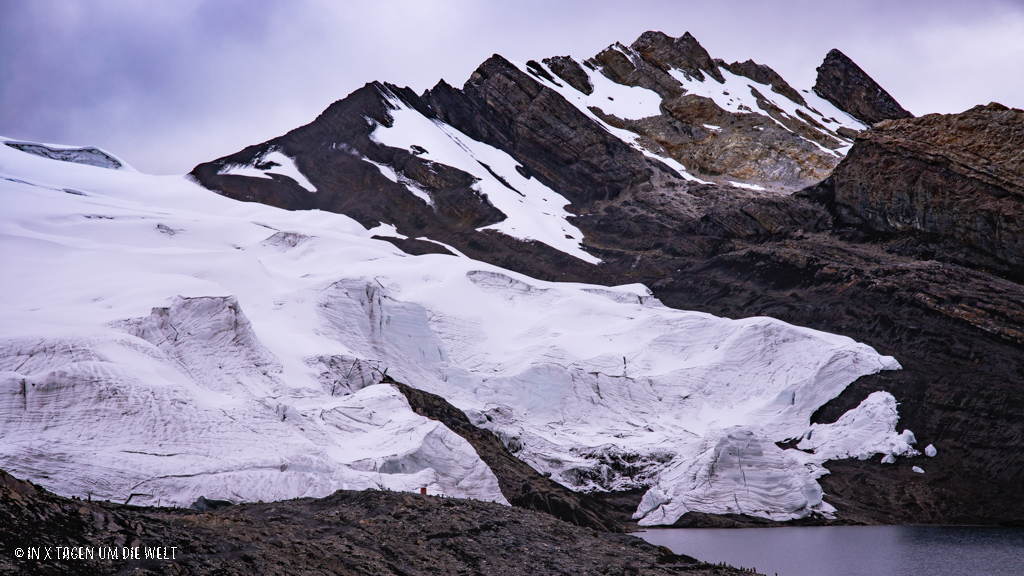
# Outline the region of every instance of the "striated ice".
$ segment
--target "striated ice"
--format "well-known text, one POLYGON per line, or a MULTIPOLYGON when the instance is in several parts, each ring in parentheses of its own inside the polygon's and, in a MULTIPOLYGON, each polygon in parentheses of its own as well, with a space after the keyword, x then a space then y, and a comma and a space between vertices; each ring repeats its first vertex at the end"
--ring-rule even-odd
POLYGON ((878 391, 871 394, 854 409, 844 414, 833 424, 813 424, 796 447, 803 449, 811 449, 819 462, 854 457, 864 460, 875 454, 885 454, 895 456, 917 453, 911 446, 916 442, 912 432, 905 430, 899 435, 895 430, 898 419, 897 404, 895 399, 890 393, 878 391))
POLYGON ((6 432, 2 467, 32 477, 41 477, 57 491, 120 501, 135 493, 134 501, 183 506, 203 495, 236 501, 269 500, 326 495, 340 488, 361 489, 371 488, 413 491, 425 486, 434 493, 504 502, 495 477, 466 441, 437 422, 415 414, 401 394, 389 385, 352 386, 354 393, 339 397, 316 390, 294 389, 280 379, 282 367, 258 341, 234 297, 175 298, 169 307, 154 309, 150 316, 112 325, 130 336, 0 341, 0 390, 6 392, 0 405, 0 422, 6 432))
POLYGON ((16 141, 3 141, 5 145, 23 152, 55 160, 112 169, 135 171, 122 160, 103 150, 96 147, 73 147, 58 145, 16 141))

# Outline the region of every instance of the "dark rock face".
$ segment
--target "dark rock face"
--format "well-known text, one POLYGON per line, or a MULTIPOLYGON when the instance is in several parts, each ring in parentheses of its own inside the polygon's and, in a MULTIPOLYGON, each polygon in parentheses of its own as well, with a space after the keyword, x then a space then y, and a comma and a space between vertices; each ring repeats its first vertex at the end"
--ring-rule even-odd
POLYGON ((179 575, 261 574, 381 576, 443 574, 533 575, 544 574, 692 574, 696 576, 738 576, 750 572, 705 564, 625 534, 601 533, 571 525, 544 514, 491 503, 382 491, 339 491, 323 499, 302 499, 264 504, 243 504, 205 512, 182 509, 146 508, 62 498, 0 470, 0 574, 83 575, 144 573, 179 575), (42 548, 41 559, 19 558, 14 549, 42 548), (139 547, 139 559, 123 559, 123 547, 139 547), (161 558, 147 557, 146 548, 157 548, 161 558), (118 558, 99 557, 100 549, 108 555, 117 546, 118 558), (69 558, 89 548, 94 557, 69 558), (55 546, 74 549, 60 558, 55 546))
POLYGON ((869 125, 883 120, 892 119, 910 118, 914 116, 904 109, 879 85, 848 57, 837 49, 833 49, 827 55, 822 65, 817 68, 818 76, 813 90, 817 94, 853 116, 869 125))
POLYGON ((547 58, 543 61, 557 76, 582 93, 588 95, 593 92, 593 86, 587 74, 577 62, 570 57, 562 56, 547 58))
POLYGON ((918 231, 934 237, 941 243, 961 246, 961 260, 968 264, 975 252, 1016 277, 1024 277, 1024 111, 991 104, 956 115, 929 115, 916 119, 882 122, 859 139, 851 154, 837 168, 834 174, 834 210, 839 222, 883 233, 918 231))
POLYGON ((412 151, 386 147, 369 138, 378 123, 387 127, 392 124, 391 111, 396 101, 427 111, 418 97, 408 90, 378 83, 371 83, 331 106, 312 123, 261 145, 249 147, 233 155, 197 166, 190 175, 205 186, 235 199, 260 202, 287 209, 318 209, 347 214, 366 226, 374 226, 380 222, 395 224, 408 235, 416 237, 441 230, 470 230, 502 221, 505 217, 473 188, 476 178, 455 168, 424 160, 412 151), (264 154, 276 149, 295 159, 297 166, 318 189, 310 193, 291 180, 260 178, 221 173, 234 165, 254 165, 264 154), (435 205, 430 206, 409 192, 405 185, 390 180, 372 162, 388 165, 398 174, 429 194, 435 205))

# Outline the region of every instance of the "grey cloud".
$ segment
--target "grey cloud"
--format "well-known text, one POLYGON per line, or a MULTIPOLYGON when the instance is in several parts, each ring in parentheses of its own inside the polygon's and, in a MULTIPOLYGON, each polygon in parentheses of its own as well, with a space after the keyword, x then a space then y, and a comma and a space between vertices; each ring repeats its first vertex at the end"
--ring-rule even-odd
POLYGON ((367 82, 379 79, 424 90, 441 78, 460 86, 479 63, 495 52, 520 61, 558 54, 590 56, 614 41, 630 42, 647 29, 659 29, 676 36, 690 30, 714 56, 733 61, 751 58, 774 67, 795 86, 811 86, 815 68, 830 48, 838 47, 854 59, 913 113, 952 112, 992 100, 1024 107, 1024 7, 1020 1, 948 2, 757 2, 750 0, 720 2, 649 0, 626 3, 607 0, 578 2, 435 0, 348 1, 191 0, 174 2, 41 0, 0 2, 0 134, 24 139, 103 146, 146 172, 182 174, 198 163, 272 137, 311 120, 326 106, 367 82))

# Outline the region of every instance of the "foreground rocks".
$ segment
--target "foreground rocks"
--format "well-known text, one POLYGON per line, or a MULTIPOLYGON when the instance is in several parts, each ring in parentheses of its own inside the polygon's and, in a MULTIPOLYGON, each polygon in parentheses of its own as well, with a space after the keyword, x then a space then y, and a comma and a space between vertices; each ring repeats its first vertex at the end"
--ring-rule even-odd
POLYGON ((627 535, 603 533, 567 524, 546 514, 480 502, 389 492, 338 492, 326 498, 230 506, 207 512, 177 509, 142 508, 61 498, 0 471, 0 574, 54 575, 133 574, 297 574, 382 575, 459 574, 515 575, 652 574, 735 575, 741 570, 706 565, 627 535), (39 548, 43 559, 18 558, 18 552, 39 548), (139 549, 140 560, 123 560, 123 548, 139 549), (108 549, 117 547, 118 559, 99 559, 108 549), (93 559, 77 559, 86 550, 92 550, 93 559), (147 552, 161 558, 146 558, 147 552))

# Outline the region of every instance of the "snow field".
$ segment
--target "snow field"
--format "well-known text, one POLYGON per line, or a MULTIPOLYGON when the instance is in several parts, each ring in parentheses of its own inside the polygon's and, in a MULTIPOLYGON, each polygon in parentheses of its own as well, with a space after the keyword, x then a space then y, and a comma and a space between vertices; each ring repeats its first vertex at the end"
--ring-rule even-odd
MULTIPOLYGON (((830 512, 816 483, 826 459, 867 453, 910 454, 910 436, 895 432, 895 400, 880 392, 827 428, 809 425, 810 414, 861 375, 900 367, 896 361, 848 338, 792 326, 770 318, 731 320, 663 307, 643 285, 612 287, 544 282, 463 257, 406 255, 344 216, 319 212, 290 212, 221 197, 178 177, 157 177, 48 160, 0 147, 0 264, 17 282, 0 283, 0 467, 58 492, 124 501, 186 505, 200 495, 237 501, 323 495, 341 487, 416 490, 505 502, 494 476, 465 441, 438 423, 418 416, 392 387, 376 384, 382 373, 448 399, 478 424, 494 431, 517 456, 575 490, 650 487, 637 515, 643 525, 670 523, 688 510, 744 513, 780 519, 830 512), (777 448, 774 442, 799 437, 815 454, 777 448)), ((397 135, 378 129, 387 141, 421 145, 442 162, 479 160, 505 171, 501 163, 436 127, 399 139, 407 118, 396 110, 397 135)), ((532 215, 554 227, 560 215, 532 215)))

